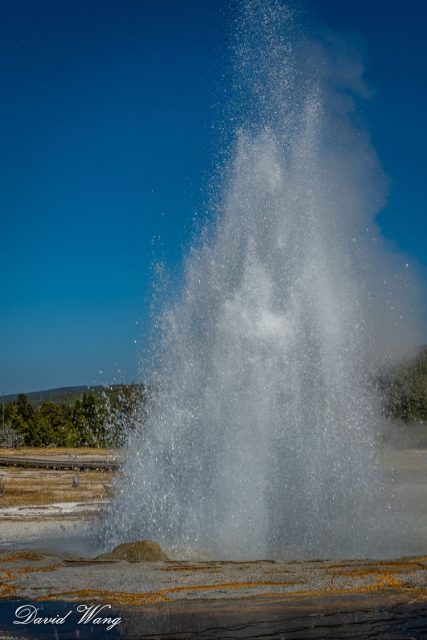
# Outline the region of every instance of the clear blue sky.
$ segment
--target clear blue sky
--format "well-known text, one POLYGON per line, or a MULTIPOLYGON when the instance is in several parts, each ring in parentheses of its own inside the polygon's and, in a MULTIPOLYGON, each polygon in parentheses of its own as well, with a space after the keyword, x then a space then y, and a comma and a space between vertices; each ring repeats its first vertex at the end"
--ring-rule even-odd
MULTIPOLYGON (((227 92, 225 54, 230 2, 213 0, 6 0, 0 3, 0 126, 1 130, 0 251, 0 394, 78 384, 99 384, 137 379, 137 359, 147 321, 151 265, 159 258, 176 265, 190 237, 195 214, 202 212, 208 183, 219 152, 218 133, 227 92)), ((392 180, 389 203, 378 219, 385 236, 412 258, 427 281, 426 177, 427 45, 425 34, 427 4, 422 0, 301 0, 309 13, 331 28, 362 33, 367 45, 367 76, 377 95, 366 106, 364 115, 384 166, 392 180)))

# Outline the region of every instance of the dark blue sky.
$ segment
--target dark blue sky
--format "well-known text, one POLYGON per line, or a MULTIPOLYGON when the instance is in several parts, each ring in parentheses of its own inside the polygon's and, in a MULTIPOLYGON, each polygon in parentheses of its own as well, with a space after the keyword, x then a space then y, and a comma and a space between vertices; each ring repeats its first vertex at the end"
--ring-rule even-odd
MULTIPOLYGON (((0 331, 0 393, 76 384, 88 384, 137 379, 137 355, 144 337, 152 263, 160 258, 170 265, 179 263, 183 248, 189 241, 195 215, 203 212, 209 179, 219 154, 219 131, 227 89, 226 43, 230 2, 215 0, 3 0, 0 4, 0 106, 1 232, 0 236, 1 302, 0 331)), ((427 85, 426 79, 427 47, 425 35, 427 4, 422 0, 403 3, 396 0, 302 0, 307 12, 330 28, 362 33, 367 45, 367 76, 377 95, 365 105, 364 117, 386 171, 392 180, 388 205, 378 218, 385 236, 417 263, 426 281, 426 135, 427 85)))

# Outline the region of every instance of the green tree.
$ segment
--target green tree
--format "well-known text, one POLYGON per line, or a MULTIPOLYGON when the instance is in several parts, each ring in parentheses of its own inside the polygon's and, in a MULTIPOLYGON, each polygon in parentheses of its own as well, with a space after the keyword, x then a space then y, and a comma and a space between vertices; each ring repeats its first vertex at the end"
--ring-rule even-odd
POLYGON ((43 402, 37 409, 34 416, 33 423, 31 443, 32 446, 61 446, 66 447, 77 446, 79 442, 78 434, 73 424, 64 411, 62 406, 52 402, 43 402))
POLYGON ((76 400, 72 409, 72 422, 78 434, 78 439, 81 446, 100 446, 103 444, 102 433, 102 416, 98 405, 99 403, 93 394, 88 394, 84 393, 81 399, 76 400))
POLYGON ((26 422, 29 422, 32 418, 34 413, 34 409, 30 403, 26 394, 21 393, 20 395, 19 393, 15 402, 17 409, 19 413, 26 422))
POLYGON ((25 440, 28 432, 28 426, 24 419, 21 415, 15 402, 6 404, 4 414, 4 422, 6 427, 11 430, 15 432, 25 440))
POLYGON ((423 350, 418 357, 411 361, 406 362, 395 368, 380 380, 380 387, 384 393, 386 415, 393 420, 395 418, 407 421, 427 421, 427 350, 423 350))

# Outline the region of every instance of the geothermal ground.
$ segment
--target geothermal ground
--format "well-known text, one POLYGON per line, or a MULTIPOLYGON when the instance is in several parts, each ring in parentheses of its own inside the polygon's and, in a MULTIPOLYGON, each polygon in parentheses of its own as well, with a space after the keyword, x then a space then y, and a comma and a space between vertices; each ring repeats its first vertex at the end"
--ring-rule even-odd
POLYGON ((76 469, 76 462, 96 460, 106 463, 119 459, 117 452, 24 451, 0 454, 50 458, 60 467, 67 466, 64 461, 71 459, 72 468, 36 468, 17 466, 1 466, 0 529, 0 597, 0 632, 0 638, 34 636, 17 633, 11 622, 11 607, 23 602, 43 603, 43 607, 71 607, 72 603, 91 602, 110 603, 122 617, 126 637, 277 638, 368 637, 370 633, 389 638, 427 637, 427 525, 427 449, 413 439, 402 449, 390 441, 384 448, 383 460, 391 496, 403 511, 395 514, 395 539, 399 540, 401 522, 409 523, 410 536, 400 540, 401 557, 396 556, 396 549, 383 548, 378 560, 339 560, 223 562, 209 560, 141 562, 96 559, 100 549, 97 537, 99 516, 112 494, 113 470, 76 469))

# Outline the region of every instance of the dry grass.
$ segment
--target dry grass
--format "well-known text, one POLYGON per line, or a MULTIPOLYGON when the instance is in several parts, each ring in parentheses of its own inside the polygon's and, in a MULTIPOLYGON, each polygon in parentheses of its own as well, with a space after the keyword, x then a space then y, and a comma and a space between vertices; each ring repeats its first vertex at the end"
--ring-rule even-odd
POLYGON ((18 493, 12 493, 6 496, 0 498, 0 506, 24 506, 46 505, 61 502, 90 502, 108 497, 106 491, 95 492, 87 492, 77 491, 73 493, 57 491, 53 492, 27 492, 23 491, 18 493))
POLYGON ((8 562, 6 563, 11 563, 23 560, 38 561, 42 560, 43 556, 39 553, 34 552, 26 550, 20 550, 13 552, 0 552, 0 561, 3 563, 8 562))
MULTIPOLYGON (((83 470, 79 472, 74 470, 47 469, 26 467, 0 466, 0 506, 38 505, 51 504, 57 502, 89 502, 109 497, 112 493, 112 480, 115 472, 99 470, 83 470)), ((120 454, 119 450, 100 448, 31 448, 27 447, 15 449, 0 448, 0 456, 6 456, 12 459, 16 456, 32 458, 50 457, 65 458, 74 457, 78 459, 89 457, 100 459, 107 459, 120 454)))
POLYGON ((82 447, 80 448, 64 448, 56 447, 49 448, 24 447, 15 449, 9 448, 0 448, 0 456, 26 456, 31 457, 68 456, 104 456, 109 457, 118 455, 121 452, 117 449, 97 448, 82 447))
POLYGON ((0 506, 36 505, 49 504, 57 502, 88 502, 109 497, 112 492, 112 482, 114 473, 110 471, 82 471, 78 473, 71 470, 57 470, 33 469, 10 467, 2 467, 0 471, 0 483, 2 490, 0 497, 0 506))

